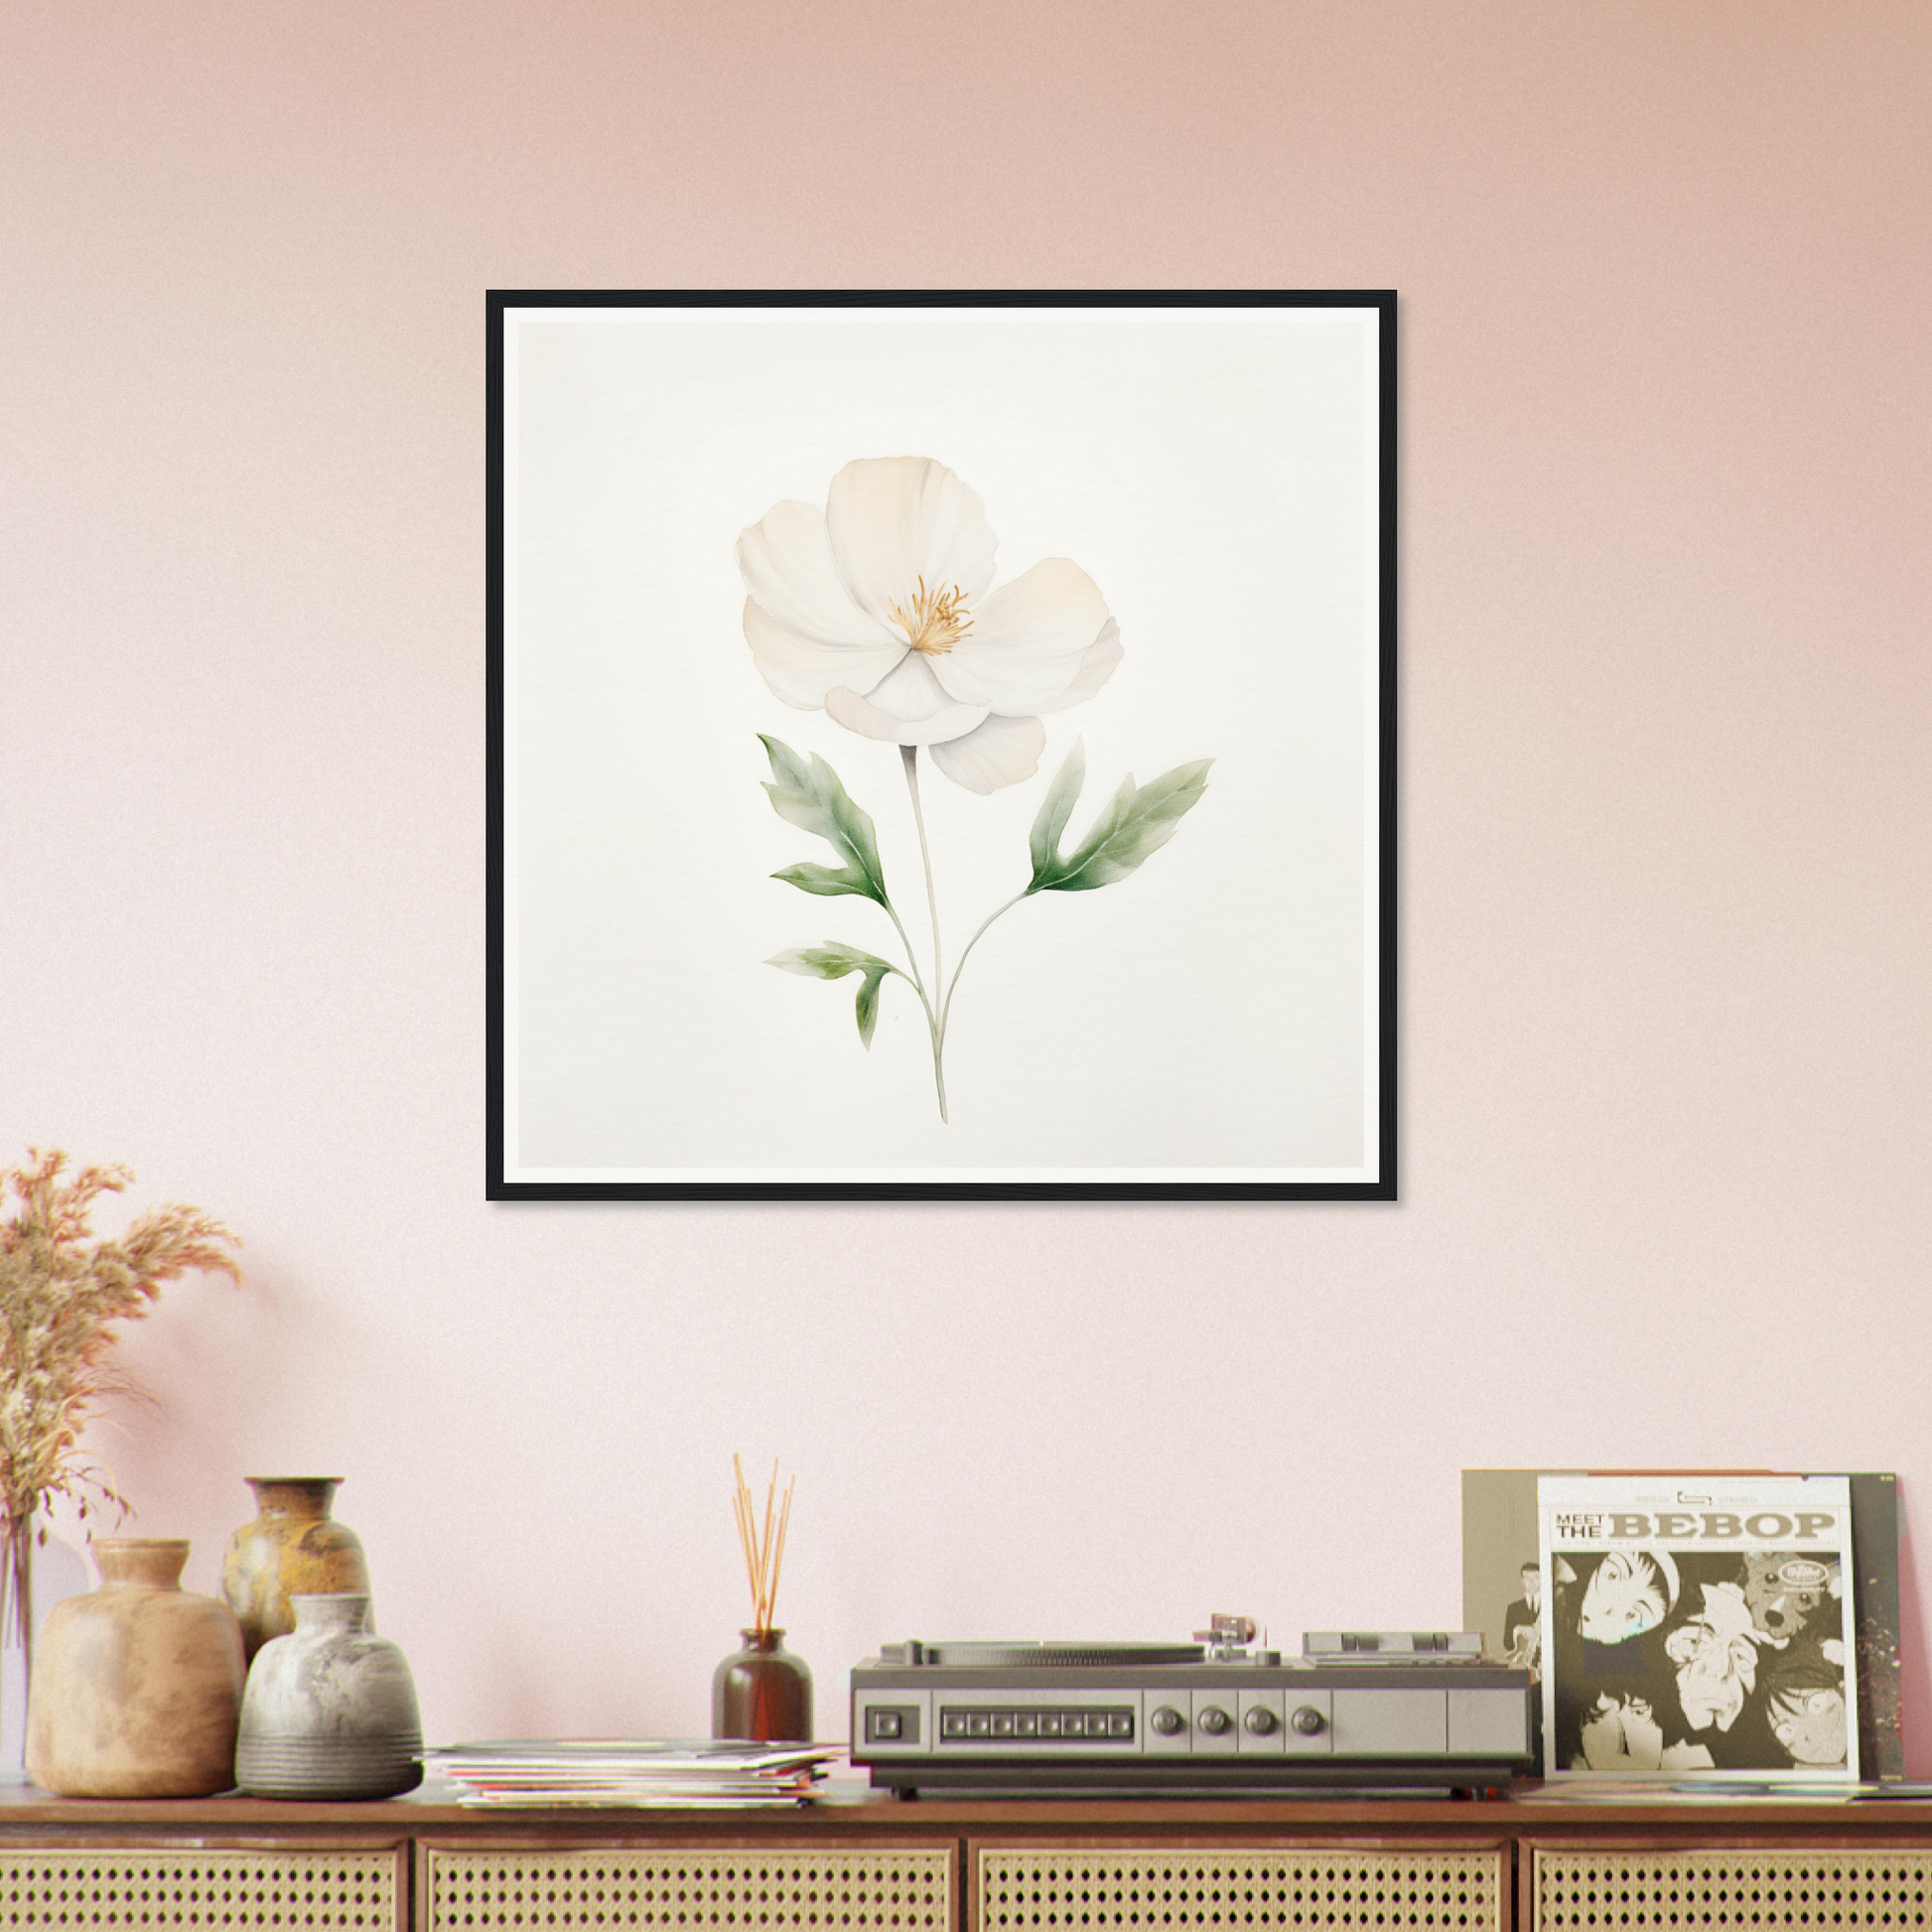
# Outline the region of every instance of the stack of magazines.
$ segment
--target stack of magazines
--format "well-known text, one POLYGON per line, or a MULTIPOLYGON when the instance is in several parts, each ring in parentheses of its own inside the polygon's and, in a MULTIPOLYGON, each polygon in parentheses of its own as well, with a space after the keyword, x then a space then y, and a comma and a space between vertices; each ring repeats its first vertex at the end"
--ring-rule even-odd
POLYGON ((809 1800, 826 1764, 844 1754, 838 1745, 757 1743, 730 1740, 521 1739, 472 1743, 426 1750, 421 1757, 427 1771, 460 1785, 463 1803, 494 1807, 571 1806, 732 1808, 795 1805, 809 1800))

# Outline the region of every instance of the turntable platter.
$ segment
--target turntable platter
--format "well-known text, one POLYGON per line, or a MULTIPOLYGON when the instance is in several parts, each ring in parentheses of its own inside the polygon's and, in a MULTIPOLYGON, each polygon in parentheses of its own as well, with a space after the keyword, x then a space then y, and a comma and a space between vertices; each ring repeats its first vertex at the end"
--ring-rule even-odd
POLYGON ((1203 1650, 1199 1644, 1039 1642, 1035 1641, 921 1642, 918 1661, 929 1665, 960 1668, 1070 1668, 1136 1666, 1201 1662, 1203 1650))

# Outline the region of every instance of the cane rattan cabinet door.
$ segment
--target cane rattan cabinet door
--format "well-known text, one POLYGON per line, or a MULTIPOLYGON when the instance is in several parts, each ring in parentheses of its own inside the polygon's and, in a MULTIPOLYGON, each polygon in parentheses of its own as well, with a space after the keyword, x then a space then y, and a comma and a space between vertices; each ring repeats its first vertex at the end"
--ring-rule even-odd
POLYGON ((427 1926, 431 1932, 577 1932, 578 1927, 614 1932, 955 1932, 957 1849, 947 1845, 716 1849, 657 1845, 580 1849, 473 1850, 454 1844, 430 1845, 426 1852, 427 1926))
POLYGON ((1831 1932, 1900 1932, 1932 1925, 1932 1851, 1839 1846, 1725 1849, 1706 1848, 1606 1850, 1527 1846, 1534 1932, 1780 1932, 1784 1928, 1831 1928, 1831 1932))
POLYGON ((177 1928, 225 1932, 405 1932, 407 1921, 406 1850, 216 1849, 131 1846, 0 1850, 0 1929, 97 1928, 99 1932, 134 1932, 138 1928, 177 1928))
POLYGON ((1306 1932, 1504 1932, 1508 1894, 1508 1847, 1456 1849, 1145 1847, 1112 1848, 976 1845, 971 1859, 975 1932, 1099 1932, 1110 1926, 1259 1932, 1264 1928, 1293 1928, 1306 1932))

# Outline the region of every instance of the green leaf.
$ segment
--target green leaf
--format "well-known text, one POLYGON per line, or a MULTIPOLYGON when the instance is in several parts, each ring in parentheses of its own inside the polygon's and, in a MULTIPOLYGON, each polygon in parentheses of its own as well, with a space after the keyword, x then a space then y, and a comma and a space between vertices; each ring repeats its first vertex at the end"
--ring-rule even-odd
POLYGON ((1032 841, 1035 875, 1028 891, 1086 891, 1117 883, 1135 871, 1176 832, 1179 820, 1202 796, 1211 759, 1183 764, 1139 788, 1129 774, 1073 854, 1062 857, 1056 848, 1079 785, 1070 755, 1036 820, 1032 841))
POLYGON ((856 1002, 856 1017, 862 1042, 869 1050, 877 1025, 880 987, 888 974, 905 975, 890 962, 844 943, 827 941, 823 947, 789 950, 764 962, 794 974, 834 981, 857 971, 863 975, 856 1002))
POLYGON ((776 811, 787 821, 828 841, 845 864, 839 870, 815 865, 795 865, 771 876, 818 896, 857 895, 888 903, 873 820, 850 799, 834 770, 815 754, 808 760, 780 741, 759 734, 772 767, 773 781, 764 786, 776 811))
POLYGON ((860 949, 840 942, 828 941, 821 947, 788 950, 763 962, 785 971, 804 976, 835 980, 854 972, 875 969, 881 972, 897 971, 890 963, 860 949))
POLYGON ((800 863, 780 870, 770 876, 816 896, 855 895, 873 897, 866 882, 849 870, 835 870, 819 865, 800 863))
POLYGON ((1030 846, 1035 885, 1055 862, 1059 845, 1084 782, 1085 766, 1083 741, 1076 739, 1062 766, 1049 787, 1030 834, 1030 846))
POLYGON ((880 990, 883 983, 884 973, 868 972, 858 990, 856 1001, 856 1018, 862 1044, 869 1051, 876 1029, 880 990))

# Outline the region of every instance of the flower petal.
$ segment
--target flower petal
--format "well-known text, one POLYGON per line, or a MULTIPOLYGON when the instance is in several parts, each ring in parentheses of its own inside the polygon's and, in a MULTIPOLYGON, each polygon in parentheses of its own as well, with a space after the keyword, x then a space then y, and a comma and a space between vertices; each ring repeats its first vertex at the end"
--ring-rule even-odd
POLYGON ((972 626, 934 666, 946 690, 959 702, 983 704, 1009 717, 1028 715, 1073 700, 1066 697, 1082 676, 1087 655, 1112 620, 1097 587, 1080 567, 1064 559, 1046 559, 972 608, 972 626))
POLYGON ((966 788, 983 795, 1033 776, 1045 744, 1045 729, 1037 718, 990 715, 978 728, 961 738, 931 746, 932 760, 944 774, 966 788))
POLYGON ((829 488, 825 525, 837 574, 851 601, 880 623, 891 624, 894 607, 909 607, 921 578, 929 593, 955 587, 970 606, 992 582, 996 545, 981 498, 944 466, 924 457, 855 460, 838 473, 829 488))
POLYGON ((975 729, 987 716, 985 709, 951 702, 928 668, 927 660, 907 648, 899 665, 864 696, 849 687, 828 691, 824 703, 828 715, 845 727, 877 740, 903 745, 923 745, 956 738, 975 729))
POLYGON ((1110 618, 1098 636, 1082 658, 1080 670, 1072 686, 1057 699, 1038 707, 1043 711, 1057 711, 1085 701, 1095 696, 1117 667, 1124 654, 1117 621, 1110 618))
POLYGON ((734 552, 748 591, 770 618, 808 642, 832 649, 876 649, 889 644, 902 645, 905 640, 895 628, 886 628, 855 605, 838 576, 823 514, 810 504, 782 500, 760 522, 743 531, 734 552))
POLYGON ((912 654, 908 646, 884 643, 872 651, 842 648, 815 643, 771 618, 755 599, 748 599, 744 608, 744 630, 758 668, 774 695, 798 709, 821 709, 828 691, 838 685, 871 687, 889 674, 899 657, 912 654))

